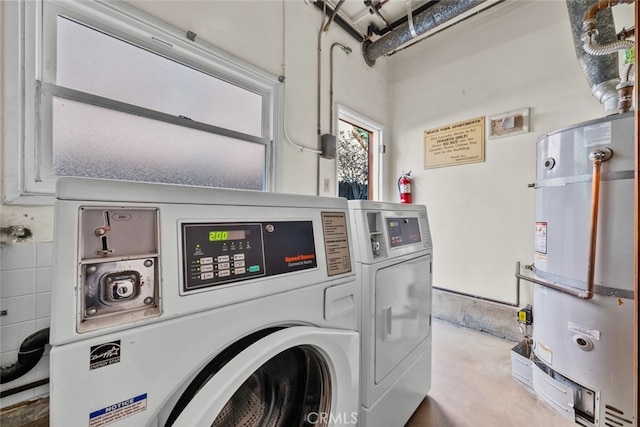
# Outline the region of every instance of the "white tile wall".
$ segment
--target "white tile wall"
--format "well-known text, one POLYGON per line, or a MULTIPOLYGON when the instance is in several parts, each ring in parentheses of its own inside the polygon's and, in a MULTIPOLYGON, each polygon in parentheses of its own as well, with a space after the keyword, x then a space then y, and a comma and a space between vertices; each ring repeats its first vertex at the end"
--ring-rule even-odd
MULTIPOLYGON (((6 310, 8 315, 0 316, 0 366, 8 366, 16 362, 18 350, 23 340, 34 332, 50 326, 53 250, 52 241, 31 243, 0 243, 0 310, 6 310)), ((7 390, 18 386, 49 377, 49 350, 48 345, 43 357, 36 367, 20 378, 8 383, 0 385, 0 390, 7 390)), ((46 385, 34 389, 28 390, 0 399, 0 408, 48 394, 50 388, 46 385)))

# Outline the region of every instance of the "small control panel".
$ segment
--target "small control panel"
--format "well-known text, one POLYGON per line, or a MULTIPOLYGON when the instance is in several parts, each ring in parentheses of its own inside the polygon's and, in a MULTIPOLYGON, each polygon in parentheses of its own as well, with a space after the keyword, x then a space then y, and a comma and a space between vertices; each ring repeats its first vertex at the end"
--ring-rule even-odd
POLYGON ((265 275, 262 230, 261 224, 183 224, 183 235, 185 262, 185 290, 197 288, 210 284, 219 284, 252 277, 265 275))
POLYGON ((287 221, 266 223, 182 223, 183 262, 184 280, 183 290, 187 291, 265 276, 317 267, 312 221, 287 221))
POLYGON ((386 223, 389 240, 389 244, 391 248, 394 248, 412 244, 419 243, 422 241, 418 219, 415 217, 403 217, 398 218, 386 218, 386 223))

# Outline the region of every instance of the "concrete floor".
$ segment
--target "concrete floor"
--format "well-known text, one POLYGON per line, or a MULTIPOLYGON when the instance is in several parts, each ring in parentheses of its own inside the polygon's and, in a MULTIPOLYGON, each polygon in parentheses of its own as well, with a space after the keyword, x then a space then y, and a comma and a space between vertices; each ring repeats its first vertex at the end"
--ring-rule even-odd
MULTIPOLYGON (((428 396, 414 414, 405 427, 488 427, 525 425, 529 427, 567 427, 576 425, 555 411, 526 387, 512 378, 510 350, 516 343, 441 321, 433 320, 433 348, 432 387, 428 396)), ((16 408, 10 411, 0 411, 0 427, 40 427, 48 425, 48 399, 44 398, 32 404, 16 408)))
POLYGON ((434 320, 433 329, 432 387, 428 395, 408 422, 405 427, 485 427, 526 425, 528 427, 567 427, 577 425, 562 416, 541 399, 536 396, 533 391, 511 377, 511 349, 516 343, 441 321, 434 320))

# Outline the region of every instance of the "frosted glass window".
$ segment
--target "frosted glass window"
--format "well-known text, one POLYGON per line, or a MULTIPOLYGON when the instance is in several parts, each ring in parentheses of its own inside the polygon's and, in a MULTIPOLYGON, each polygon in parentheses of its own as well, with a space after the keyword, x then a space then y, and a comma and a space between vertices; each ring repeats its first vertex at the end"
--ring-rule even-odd
POLYGON ((2 192, 5 203, 51 205, 55 200, 56 182, 59 176, 81 176, 271 191, 278 191, 281 182, 282 153, 279 146, 283 138, 283 84, 277 76, 220 49, 201 38, 188 39, 187 28, 179 28, 146 14, 127 1, 102 1, 23 0, 2 2, 3 106, 4 159, 17 159, 2 164, 2 192))
POLYGON ((261 190, 265 190, 266 145, 244 141, 87 104, 58 97, 53 97, 53 171, 58 176, 80 176, 152 182, 167 182, 180 184, 261 190))
POLYGON ((184 116, 193 120, 262 138, 262 96, 256 93, 152 52, 62 17, 57 16, 57 55, 56 84, 92 94, 177 116, 184 116))

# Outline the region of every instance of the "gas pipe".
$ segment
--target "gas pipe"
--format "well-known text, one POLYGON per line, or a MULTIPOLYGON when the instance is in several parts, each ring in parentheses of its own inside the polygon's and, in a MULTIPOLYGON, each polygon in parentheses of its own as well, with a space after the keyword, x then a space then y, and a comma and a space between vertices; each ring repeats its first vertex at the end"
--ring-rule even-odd
POLYGON ((411 170, 407 173, 403 172, 402 173, 398 181, 398 188, 400 195, 400 202, 406 204, 412 203, 411 186, 412 179, 410 178, 411 170))

